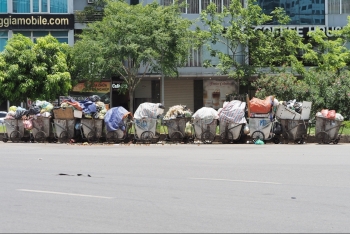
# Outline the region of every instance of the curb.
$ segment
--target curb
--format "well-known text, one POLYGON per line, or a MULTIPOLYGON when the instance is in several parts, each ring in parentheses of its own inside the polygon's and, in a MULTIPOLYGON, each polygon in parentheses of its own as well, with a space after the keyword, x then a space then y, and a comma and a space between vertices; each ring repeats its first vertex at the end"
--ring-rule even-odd
MULTIPOLYGON (((243 136, 242 138, 235 142, 238 144, 250 144, 247 142, 252 142, 252 138, 249 136, 243 136)), ((350 136, 348 135, 344 135, 346 136, 341 136, 339 143, 350 143, 350 136)), ((309 136, 305 141, 307 145, 307 143, 318 143, 315 137, 316 136, 309 136)), ((220 144, 221 142, 221 137, 217 135, 214 140, 213 143, 220 144)), ((160 137, 159 141, 163 141, 165 139, 166 135, 162 134, 160 137)), ((4 133, 0 133, 0 141, 2 141, 4 133)), ((275 144, 271 141, 267 141, 266 143, 271 144, 275 144)), ((287 143, 292 144, 295 142, 290 141, 287 143)), ((283 142, 283 139, 280 140, 283 142)), ((133 137, 133 135, 130 136, 133 137)))

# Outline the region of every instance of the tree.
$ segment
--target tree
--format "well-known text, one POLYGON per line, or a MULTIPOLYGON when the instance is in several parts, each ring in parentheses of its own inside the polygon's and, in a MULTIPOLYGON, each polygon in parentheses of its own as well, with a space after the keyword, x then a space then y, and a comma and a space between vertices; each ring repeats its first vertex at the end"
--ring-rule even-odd
POLYGON ((304 51, 303 58, 304 61, 310 63, 315 64, 316 71, 327 71, 340 72, 340 70, 346 67, 349 61, 350 56, 350 52, 345 46, 345 41, 342 37, 342 31, 336 32, 330 37, 327 36, 324 31, 321 31, 318 27, 315 32, 308 32, 309 39, 307 44, 305 44, 303 51, 304 51))
MULTIPOLYGON (((274 20, 282 24, 287 23, 289 19, 284 13, 283 9, 277 8, 269 15, 264 14, 262 10, 254 0, 249 0, 246 7, 242 6, 242 1, 238 0, 232 0, 228 8, 224 8, 223 13, 218 13, 216 4, 211 3, 201 15, 201 21, 204 26, 204 30, 197 29, 199 39, 206 44, 211 56, 219 58, 219 62, 216 66, 220 73, 239 80, 242 85, 246 85, 250 77, 261 72, 261 68, 268 67, 272 68, 279 67, 284 69, 290 66, 300 68, 300 63, 297 58, 298 50, 301 46, 302 40, 294 30, 282 28, 273 31, 259 30, 257 26, 267 24, 274 20), (217 43, 227 47, 227 51, 221 51, 214 48, 217 43)), ((206 60, 204 66, 211 67, 213 65, 211 60, 206 60)))
POLYGON ((166 75, 174 77, 177 73, 177 66, 187 58, 190 35, 189 27, 191 22, 181 17, 178 5, 164 7, 155 2, 143 6, 142 4, 134 5, 130 5, 123 1, 109 1, 104 9, 104 15, 103 20, 89 24, 87 28, 82 32, 81 39, 74 46, 75 67, 77 68, 77 80, 85 80, 88 88, 94 82, 106 78, 110 79, 113 75, 122 77, 129 90, 130 106, 130 111, 133 112, 133 94, 136 87, 142 78, 148 73, 155 72, 157 73, 162 72, 166 75))
POLYGON ((68 71, 67 58, 67 54, 70 49, 67 44, 60 44, 55 38, 50 35, 37 39, 37 43, 33 43, 30 38, 25 37, 21 34, 17 34, 8 41, 4 51, 0 54, 0 92, 4 98, 12 102, 17 102, 24 101, 28 98, 33 100, 37 99, 48 100, 56 99, 60 95, 66 95, 71 88, 70 74, 68 71))

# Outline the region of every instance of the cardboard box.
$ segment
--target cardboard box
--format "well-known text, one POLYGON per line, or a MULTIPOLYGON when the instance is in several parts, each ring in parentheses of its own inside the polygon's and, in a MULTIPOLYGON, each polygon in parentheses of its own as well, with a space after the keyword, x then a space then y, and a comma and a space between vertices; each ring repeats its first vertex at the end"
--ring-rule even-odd
POLYGON ((74 110, 74 117, 77 118, 82 118, 82 116, 83 112, 78 110, 74 110))
POLYGON ((53 109, 54 117, 56 119, 74 119, 74 115, 73 108, 69 107, 65 108, 53 109))

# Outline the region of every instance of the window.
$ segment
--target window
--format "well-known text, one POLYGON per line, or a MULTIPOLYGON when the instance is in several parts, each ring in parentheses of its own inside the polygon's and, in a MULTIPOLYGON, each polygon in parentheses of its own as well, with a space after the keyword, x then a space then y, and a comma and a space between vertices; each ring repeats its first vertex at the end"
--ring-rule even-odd
MULTIPOLYGON (((13 13, 68 13, 68 0, 13 0, 13 13)), ((7 1, 5 0, 0 0, 1 1, 7 1)))
MULTIPOLYGON (((340 0, 328 0, 328 10, 329 14, 340 14, 340 0)), ((343 1, 344 3, 344 0, 343 1)))
POLYGON ((8 38, 8 32, 6 31, 0 31, 0 51, 3 51, 6 45, 8 38))
POLYGON ((310 5, 312 4, 308 5, 308 9, 312 9, 312 5, 310 5))
POLYGON ((344 14, 349 14, 350 12, 350 0, 342 0, 342 9, 341 13, 344 14))
POLYGON ((12 32, 15 34, 18 33, 23 34, 21 35, 31 38, 36 44, 36 39, 42 37, 46 36, 50 34, 54 37, 61 43, 67 43, 68 45, 68 31, 16 31, 12 32))
POLYGON ((190 55, 187 62, 185 66, 188 67, 201 67, 202 65, 202 54, 201 49, 190 48, 190 55))
POLYGON ((201 0, 201 11, 206 10, 209 4, 210 4, 210 0, 201 0))
POLYGON ((7 13, 7 0, 0 0, 0 13, 7 13))
MULTIPOLYGON (((198 14, 202 11, 207 9, 208 5, 212 2, 216 4, 217 8, 217 12, 221 13, 222 11, 223 13, 223 7, 229 8, 230 2, 232 0, 181 0, 177 1, 181 4, 183 2, 187 4, 187 8, 181 8, 181 12, 183 13, 192 14, 198 14)), ((174 0, 160 0, 160 4, 166 6, 168 6, 174 3, 174 0)), ((241 3, 243 7, 244 5, 244 0, 241 0, 241 3)))
POLYGON ((190 14, 199 14, 199 1, 197 0, 187 0, 188 7, 187 9, 187 13, 190 14))

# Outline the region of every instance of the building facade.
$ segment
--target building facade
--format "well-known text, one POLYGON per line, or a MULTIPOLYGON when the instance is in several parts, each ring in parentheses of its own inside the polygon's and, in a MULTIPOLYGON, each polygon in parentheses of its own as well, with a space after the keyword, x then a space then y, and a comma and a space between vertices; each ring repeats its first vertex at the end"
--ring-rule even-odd
MULTIPOLYGON (((50 33, 60 41, 73 46, 75 41, 75 35, 80 33, 87 25, 74 19, 74 12, 82 10, 94 1, 91 0, 0 0, 0 51, 4 48, 8 39, 16 33, 21 33, 35 41, 37 37, 44 36, 50 33)), ((210 58, 214 64, 216 62, 205 49, 191 50, 187 64, 179 69, 179 79, 164 79, 164 103, 167 108, 177 104, 187 105, 190 109, 195 111, 203 106, 210 106, 218 109, 222 104, 227 94, 234 93, 238 90, 237 83, 226 76, 218 76, 216 68, 203 68, 203 61, 210 58)), ((326 31, 339 29, 347 24, 347 18, 350 14, 350 0, 257 0, 259 4, 265 13, 269 14, 275 7, 283 7, 291 19, 291 23, 285 27, 294 28, 302 36, 306 36, 306 33, 319 27, 326 31)), ((152 74, 143 79, 136 89, 134 103, 136 108, 141 102, 161 102, 161 74, 152 74)), ((199 14, 213 1, 218 5, 218 11, 222 11, 223 7, 229 5, 231 0, 185 0, 189 7, 182 9, 182 16, 191 20, 199 18, 199 14)), ((118 94, 117 88, 121 81, 111 79, 111 106, 123 105, 131 100, 126 100, 127 95, 122 96, 118 94)), ((273 30, 277 22, 271 22, 270 24, 258 26, 268 30, 273 30)), ((173 0, 159 0, 161 5, 168 5, 173 4, 173 0)), ((216 44, 217 49, 224 51, 228 49, 216 44)), ((138 0, 131 0, 130 4, 137 4, 138 0)), ((152 3, 152 0, 144 0, 144 4, 152 3)))

